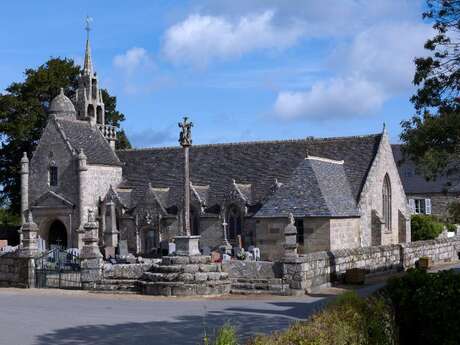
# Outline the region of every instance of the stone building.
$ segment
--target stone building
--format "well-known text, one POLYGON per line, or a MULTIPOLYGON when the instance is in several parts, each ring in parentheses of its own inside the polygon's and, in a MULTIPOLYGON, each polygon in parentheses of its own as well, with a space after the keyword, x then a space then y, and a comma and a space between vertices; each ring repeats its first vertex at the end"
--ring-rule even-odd
MULTIPOLYGON (((260 246, 263 259, 272 259, 281 256, 283 245, 283 231, 290 213, 294 214, 300 251, 307 252, 359 247, 410 241, 409 213, 404 192, 393 156, 387 131, 378 134, 352 137, 255 142, 191 146, 190 151, 191 233, 201 235, 200 246, 213 248, 223 244, 225 238, 236 246, 240 240, 245 248, 251 245, 260 246)), ((126 241, 130 253, 141 255, 156 255, 165 243, 181 233, 183 218, 183 151, 180 147, 122 150, 115 151, 115 130, 104 123, 104 104, 91 60, 90 45, 87 40, 84 67, 74 103, 61 92, 50 104, 48 122, 38 145, 29 162, 27 154, 22 160, 22 211, 31 210, 41 236, 47 247, 57 246, 81 248, 84 222, 89 209, 96 210, 99 218, 99 246, 107 252, 113 252, 121 241, 126 241)))
POLYGON ((394 156, 398 166, 400 177, 402 181, 412 214, 431 214, 446 220, 450 219, 448 209, 450 204, 456 202, 460 202, 460 178, 449 178, 445 175, 440 176, 434 180, 428 180, 418 171, 414 162, 407 158, 403 157, 401 150, 401 145, 392 145, 394 156))

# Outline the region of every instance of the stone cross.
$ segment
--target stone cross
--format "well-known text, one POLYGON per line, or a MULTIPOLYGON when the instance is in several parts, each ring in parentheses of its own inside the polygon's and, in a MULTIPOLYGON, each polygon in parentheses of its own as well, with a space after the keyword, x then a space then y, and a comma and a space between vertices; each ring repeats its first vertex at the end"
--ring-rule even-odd
POLYGON ((178 123, 179 128, 181 128, 179 139, 179 144, 183 147, 184 151, 184 211, 183 232, 185 236, 191 236, 190 221, 190 179, 189 156, 189 148, 192 143, 191 132, 191 128, 193 125, 193 123, 189 122, 187 117, 184 117, 182 123, 178 123))

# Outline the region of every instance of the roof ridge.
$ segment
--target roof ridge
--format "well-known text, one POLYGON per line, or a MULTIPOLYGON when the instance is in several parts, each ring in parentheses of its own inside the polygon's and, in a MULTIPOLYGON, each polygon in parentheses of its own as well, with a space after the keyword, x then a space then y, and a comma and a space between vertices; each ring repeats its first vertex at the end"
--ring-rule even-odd
MULTIPOLYGON (((382 133, 375 133, 373 134, 362 135, 348 136, 326 137, 307 137, 295 139, 266 140, 254 141, 247 141, 235 142, 223 143, 203 144, 193 145, 194 148, 212 147, 231 146, 248 145, 269 144, 288 143, 303 142, 312 141, 316 142, 335 141, 346 139, 363 139, 368 138, 377 137, 382 135, 382 133)), ((165 146, 163 147, 151 147, 139 148, 125 149, 115 150, 118 152, 149 151, 150 150, 162 150, 181 149, 181 146, 165 146)))

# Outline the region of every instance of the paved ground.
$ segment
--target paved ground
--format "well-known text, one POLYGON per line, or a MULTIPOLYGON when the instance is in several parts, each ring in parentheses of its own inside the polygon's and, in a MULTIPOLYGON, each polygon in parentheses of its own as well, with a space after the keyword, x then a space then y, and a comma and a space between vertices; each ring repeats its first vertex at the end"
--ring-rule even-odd
MULTIPOLYGON (((232 297, 225 299, 180 299, 130 295, 105 295, 74 291, 34 289, 30 290, 10 289, 0 289, 0 345, 91 345, 95 344, 110 345, 153 345, 174 344, 195 345, 199 344, 206 328, 212 335, 212 331, 228 321, 239 329, 239 334, 245 337, 259 333, 265 333, 286 328, 294 320, 305 318, 343 290, 335 288, 321 290, 321 295, 297 297, 232 297)), ((358 290, 362 294, 367 294, 382 285, 382 279, 376 279, 367 286, 358 290)))

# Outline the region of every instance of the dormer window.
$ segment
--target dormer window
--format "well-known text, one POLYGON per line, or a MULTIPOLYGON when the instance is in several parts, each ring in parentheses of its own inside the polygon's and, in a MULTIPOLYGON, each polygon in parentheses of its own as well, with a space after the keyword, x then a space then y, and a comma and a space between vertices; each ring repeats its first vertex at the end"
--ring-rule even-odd
POLYGON ((50 186, 57 186, 58 184, 58 168, 55 166, 50 166, 49 169, 49 182, 50 186))

